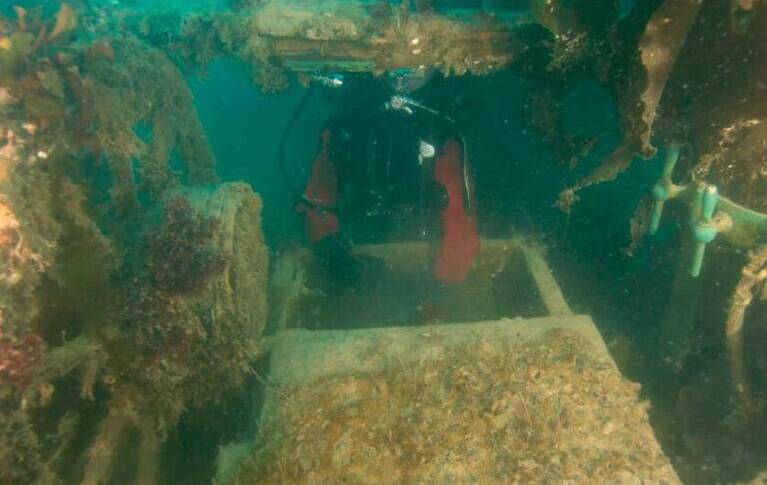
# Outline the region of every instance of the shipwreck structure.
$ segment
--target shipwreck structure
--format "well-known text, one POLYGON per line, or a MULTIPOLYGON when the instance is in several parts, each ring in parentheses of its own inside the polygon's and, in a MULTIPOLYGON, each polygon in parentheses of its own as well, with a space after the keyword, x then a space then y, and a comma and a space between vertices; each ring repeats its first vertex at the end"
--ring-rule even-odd
MULTIPOLYGON (((691 352, 691 334, 728 350, 732 414, 721 436, 753 438, 767 414, 763 400, 767 363, 753 351, 767 341, 763 327, 767 282, 767 148, 764 142, 767 124, 767 3, 744 0, 637 0, 627 13, 613 0, 596 11, 589 0, 510 1, 487 9, 440 1, 258 0, 196 2, 185 11, 175 2, 157 2, 157 10, 75 0, 61 3, 25 2, 0 8, 0 483, 159 483, 161 449, 186 415, 211 410, 229 395, 261 385, 266 399, 254 439, 221 449, 217 477, 223 481, 408 481, 414 474, 434 480, 525 481, 543 476, 551 480, 679 480, 657 441, 637 387, 622 377, 591 318, 571 311, 539 247, 526 239, 486 240, 468 290, 440 295, 440 305, 420 308, 418 316, 373 311, 382 303, 351 294, 340 304, 319 294, 315 263, 306 251, 289 252, 271 265, 261 226, 262 199, 245 183, 223 183, 185 77, 222 55, 239 59, 250 67, 255 86, 268 93, 326 74, 485 76, 505 69, 542 82, 526 104, 527 122, 551 148, 564 171, 573 169, 592 152, 599 140, 571 140, 560 133, 562 97, 580 78, 590 77, 614 97, 624 138, 589 174, 562 190, 557 205, 574 211, 584 189, 615 179, 639 159, 664 158, 665 168, 631 223, 632 252, 669 219, 681 219, 673 207, 690 207, 660 339, 673 356, 691 352), (261 376, 255 363, 269 353, 270 374, 261 376), (124 450, 130 465, 119 463, 124 450)), ((398 266, 402 281, 418 282, 430 247, 404 242, 358 248, 398 266)), ((700 395, 689 389, 679 394, 680 409, 700 395)))

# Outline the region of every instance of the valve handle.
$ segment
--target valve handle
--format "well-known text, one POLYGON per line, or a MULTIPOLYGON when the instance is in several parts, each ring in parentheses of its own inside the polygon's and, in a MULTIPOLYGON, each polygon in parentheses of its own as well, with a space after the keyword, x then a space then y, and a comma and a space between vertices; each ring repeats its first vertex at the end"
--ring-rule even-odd
POLYGON ((700 197, 700 217, 693 227, 693 236, 695 248, 691 270, 691 276, 697 278, 700 274, 705 253, 706 245, 715 239, 719 231, 717 227, 712 223, 712 217, 719 198, 716 186, 712 185, 707 185, 704 190, 699 190, 697 195, 700 197))
POLYGON ((667 186, 658 183, 654 188, 653 186, 652 195, 653 199, 651 216, 649 228, 648 230, 649 234, 655 234, 659 227, 665 202, 670 196, 669 191, 667 186))
POLYGON ((680 155, 680 145, 677 143, 671 143, 667 148, 665 154, 665 160, 664 167, 662 173, 661 180, 665 180, 670 181, 672 176, 673 171, 678 160, 680 155))
POLYGON ((655 235, 659 227, 665 201, 671 197, 671 193, 670 188, 672 184, 671 177, 680 154, 680 147, 678 143, 672 143, 667 148, 665 154, 665 161, 661 177, 657 183, 653 188, 652 193, 653 200, 651 217, 648 232, 655 235))
POLYGON ((695 250, 693 256, 693 260, 690 274, 694 278, 700 277, 699 276, 702 268, 702 264, 705 253, 705 243, 696 243, 695 250))
POLYGON ((710 222, 719 199, 717 187, 713 185, 708 185, 705 190, 704 189, 701 213, 701 220, 706 223, 710 222))

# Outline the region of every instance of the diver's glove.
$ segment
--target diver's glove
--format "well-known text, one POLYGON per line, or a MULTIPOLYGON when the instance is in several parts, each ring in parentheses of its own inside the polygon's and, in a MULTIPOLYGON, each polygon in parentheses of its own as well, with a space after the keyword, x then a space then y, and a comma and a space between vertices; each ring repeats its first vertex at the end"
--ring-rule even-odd
POLYGON ((359 280, 360 272, 359 265, 356 259, 351 253, 350 248, 334 235, 332 235, 322 239, 315 247, 315 254, 321 265, 326 270, 330 282, 333 286, 338 285, 347 286, 352 285, 359 280))
POLYGON ((385 261, 383 259, 365 255, 356 256, 359 270, 359 278, 356 284, 356 288, 363 290, 368 290, 375 286, 382 278, 386 265, 385 261))
POLYGON ((328 236, 320 241, 315 247, 315 254, 327 273, 331 287, 337 289, 344 287, 354 288, 363 290, 371 287, 378 281, 385 266, 381 259, 368 256, 356 256, 352 254, 350 245, 346 244, 335 236, 328 236))

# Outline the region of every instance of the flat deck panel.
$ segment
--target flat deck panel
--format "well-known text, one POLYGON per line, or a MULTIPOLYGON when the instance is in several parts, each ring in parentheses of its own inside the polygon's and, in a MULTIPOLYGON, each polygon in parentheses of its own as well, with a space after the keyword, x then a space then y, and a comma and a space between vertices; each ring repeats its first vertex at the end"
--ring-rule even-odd
POLYGON ((563 329, 578 333, 592 345, 598 359, 615 367, 615 365, 598 331, 588 315, 570 315, 524 319, 507 319, 495 321, 445 324, 409 327, 395 327, 349 330, 292 330, 280 333, 273 342, 270 375, 275 382, 286 385, 300 385, 324 378, 347 374, 380 372, 393 360, 416 355, 426 359, 434 349, 469 344, 480 340, 490 342, 506 341, 518 343, 529 342, 552 330, 563 329))

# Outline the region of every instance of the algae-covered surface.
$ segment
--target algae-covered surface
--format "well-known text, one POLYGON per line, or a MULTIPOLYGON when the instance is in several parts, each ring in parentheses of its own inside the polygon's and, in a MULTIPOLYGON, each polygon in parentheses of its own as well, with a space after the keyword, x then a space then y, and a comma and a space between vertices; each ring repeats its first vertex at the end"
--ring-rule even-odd
MULTIPOLYGON (((382 359, 385 363, 377 370, 319 377, 297 385, 279 385, 269 390, 278 404, 269 407, 256 442, 256 449, 231 481, 235 483, 405 483, 413 481, 440 483, 583 483, 679 483, 678 478, 656 441, 647 417, 647 404, 639 398, 639 386, 626 380, 581 333, 559 329, 526 341, 482 339, 462 345, 431 343, 418 355, 395 351, 384 343, 379 354, 371 348, 366 360, 382 359)), ((338 353, 343 354, 344 345, 339 342, 338 353)))

